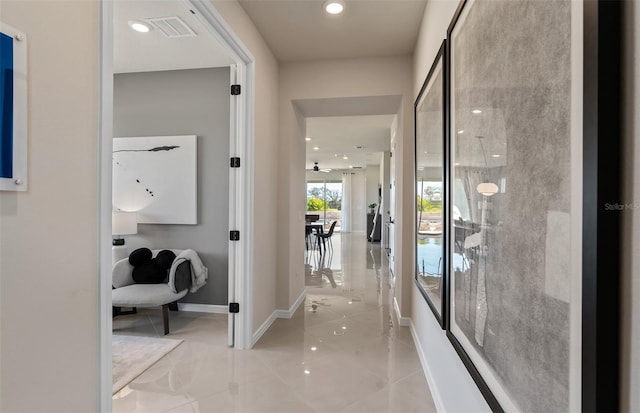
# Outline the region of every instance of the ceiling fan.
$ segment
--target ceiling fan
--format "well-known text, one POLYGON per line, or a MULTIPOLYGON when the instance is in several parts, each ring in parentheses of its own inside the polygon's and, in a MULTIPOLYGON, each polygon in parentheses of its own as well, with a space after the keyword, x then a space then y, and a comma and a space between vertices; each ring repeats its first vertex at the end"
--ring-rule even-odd
POLYGON ((331 171, 331 169, 320 169, 318 165, 318 162, 314 162, 313 172, 317 173, 318 172, 323 172, 327 173, 331 171))

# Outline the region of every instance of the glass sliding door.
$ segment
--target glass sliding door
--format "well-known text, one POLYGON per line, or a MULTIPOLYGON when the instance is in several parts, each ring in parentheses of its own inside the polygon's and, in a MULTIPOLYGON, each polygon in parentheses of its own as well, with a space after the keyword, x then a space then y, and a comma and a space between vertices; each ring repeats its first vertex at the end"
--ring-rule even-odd
POLYGON ((337 221, 334 231, 339 231, 341 226, 342 204, 342 182, 337 180, 311 180, 307 182, 307 193, 306 214, 311 215, 320 215, 320 222, 324 223, 325 229, 328 229, 333 221, 337 221))

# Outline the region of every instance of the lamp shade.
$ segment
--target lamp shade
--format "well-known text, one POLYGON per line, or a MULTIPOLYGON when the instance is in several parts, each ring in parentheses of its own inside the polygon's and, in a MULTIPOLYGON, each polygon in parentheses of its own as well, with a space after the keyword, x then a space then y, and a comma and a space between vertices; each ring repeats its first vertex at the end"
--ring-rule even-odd
POLYGON ((112 214, 112 235, 129 235, 137 233, 137 215, 135 212, 113 211, 112 214))
POLYGON ((488 182, 485 182, 478 184, 477 188, 476 188, 479 193, 486 196, 491 196, 497 193, 499 189, 497 185, 494 183, 488 182))

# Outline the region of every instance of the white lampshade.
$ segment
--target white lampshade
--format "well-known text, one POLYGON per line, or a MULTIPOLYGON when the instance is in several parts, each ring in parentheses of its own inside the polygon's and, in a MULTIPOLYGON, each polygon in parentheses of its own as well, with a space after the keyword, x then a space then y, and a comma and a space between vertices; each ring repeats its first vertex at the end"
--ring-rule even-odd
POLYGON ((135 212, 113 211, 112 214, 112 235, 126 235, 137 234, 137 215, 135 212))
POLYGON ((497 185, 494 183, 488 182, 485 182, 478 184, 477 188, 476 188, 479 193, 486 196, 491 196, 497 193, 499 189, 497 185))

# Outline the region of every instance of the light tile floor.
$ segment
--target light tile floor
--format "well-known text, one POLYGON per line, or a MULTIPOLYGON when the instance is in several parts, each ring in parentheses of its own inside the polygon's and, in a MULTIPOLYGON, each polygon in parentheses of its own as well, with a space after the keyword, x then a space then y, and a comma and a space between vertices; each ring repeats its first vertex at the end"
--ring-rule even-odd
MULTIPOLYGON (((378 244, 366 242, 364 235, 334 233, 333 251, 320 258, 318 251, 310 251, 305 255, 307 295, 305 302, 291 319, 278 319, 252 350, 234 350, 226 346, 227 323, 225 315, 203 314, 183 312, 170 313, 171 337, 185 339, 183 343, 123 389, 113 397, 113 412, 367 412, 436 412, 408 327, 399 327, 390 310, 390 289, 387 257, 378 244)), ((114 321, 114 334, 133 334, 163 336, 160 310, 142 310, 138 315, 117 317, 114 321)))

